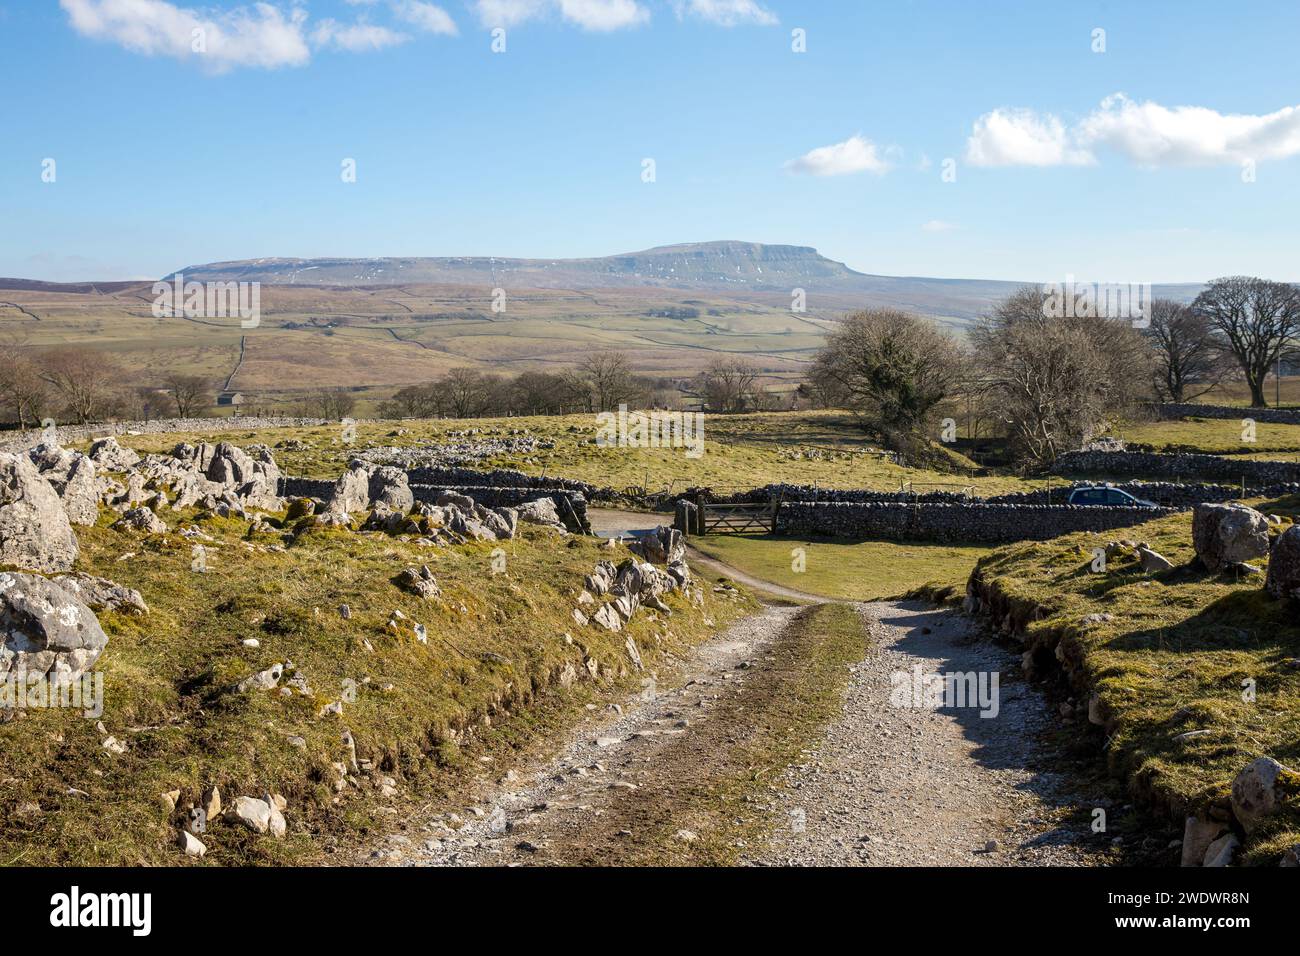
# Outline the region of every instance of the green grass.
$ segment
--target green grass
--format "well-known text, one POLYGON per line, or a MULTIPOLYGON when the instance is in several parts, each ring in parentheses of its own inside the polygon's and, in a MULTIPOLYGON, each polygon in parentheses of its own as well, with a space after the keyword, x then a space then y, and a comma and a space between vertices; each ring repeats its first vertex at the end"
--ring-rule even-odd
MULTIPOLYGON (((1237 419, 1193 419, 1123 424, 1113 428, 1111 434, 1130 443, 1149 445, 1159 452, 1194 450, 1201 453, 1252 457, 1293 458, 1300 456, 1300 425, 1277 424, 1256 422, 1254 442, 1243 441, 1243 424, 1237 419)), ((1243 409, 1243 418, 1248 417, 1249 409, 1243 409)))
POLYGON ((759 535, 711 535, 692 538, 692 546, 753 576, 810 593, 837 599, 861 601, 898 597, 925 586, 934 591, 963 588, 976 562, 993 549, 984 546, 878 541, 850 542, 831 539, 810 540, 759 535), (804 571, 795 571, 801 549, 804 571))
MULTIPOLYGON (((1210 575, 1192 565, 1191 514, 1184 513, 1106 535, 1082 534, 1001 548, 979 562, 975 577, 998 622, 1010 615, 1015 630, 1023 632, 1040 661, 1065 660, 1077 695, 1095 691, 1110 719, 1106 749, 1112 769, 1129 779, 1133 792, 1176 818, 1226 802, 1234 775, 1251 760, 1266 754, 1292 767, 1300 766, 1300 672, 1285 662, 1300 655, 1300 623, 1290 602, 1272 600, 1262 589, 1262 576, 1210 575), (1175 570, 1153 575, 1143 572, 1129 549, 1111 558, 1105 573, 1089 572, 1093 549, 1114 538, 1145 541, 1176 564, 1175 570), (1258 696, 1253 702, 1243 699, 1243 681, 1254 681, 1258 696), (1177 743, 1174 736, 1191 730, 1209 730, 1207 734, 1177 743), (1085 616, 1108 613, 1114 620, 1084 624, 1085 616)), ((1300 802, 1294 802, 1249 847, 1249 860, 1274 863, 1282 848, 1300 841, 1300 802)), ((1262 511, 1293 516, 1300 507, 1300 498, 1260 503, 1262 511)))
MULTIPOLYGON (((625 636, 577 626, 569 617, 584 576, 598 559, 612 556, 590 539, 559 539, 548 532, 528 529, 520 540, 499 543, 508 556, 506 574, 488 574, 494 542, 434 550, 382 534, 311 530, 280 551, 280 535, 245 537, 246 523, 212 518, 198 525, 218 540, 208 546, 208 574, 191 571, 191 544, 174 533, 150 537, 100 527, 79 530, 82 569, 140 590, 153 612, 142 619, 106 612, 99 616, 111 639, 96 668, 105 674, 104 733, 78 711, 20 710, 0 726, 0 862, 36 865, 162 865, 186 862, 171 842, 182 815, 165 813, 159 794, 179 788, 182 809, 208 785, 218 785, 228 806, 236 795, 284 794, 290 833, 284 841, 254 836, 235 823, 218 822, 205 837, 208 864, 276 864, 322 862, 327 845, 361 839, 375 828, 375 785, 348 786, 336 800, 332 764, 343 759, 342 728, 351 728, 360 756, 426 800, 450 800, 489 753, 501 772, 537 733, 565 724, 584 702, 610 699, 640 684, 623 647, 625 636), (245 675, 288 660, 311 686, 311 696, 223 692, 245 675), (390 582, 405 566, 428 563, 442 586, 442 600, 420 601, 390 582), (428 627, 428 645, 384 627, 394 608, 428 627), (347 681, 356 681, 356 694, 340 717, 318 715, 323 705, 343 698, 347 681), (107 733, 127 743, 126 754, 112 755, 100 746, 107 733), (581 678, 565 691, 559 678, 568 666, 581 678), (599 679, 590 679, 583 663, 588 656, 599 662, 599 679), (350 621, 336 611, 345 602, 353 609, 350 621)), ((706 587, 702 609, 675 594, 671 621, 640 614, 629 629, 650 669, 683 652, 720 625, 755 606, 746 596, 715 595, 706 587)))
POLYGON ((821 605, 802 609, 756 665, 757 675, 737 694, 721 696, 708 720, 698 724, 691 737, 656 757, 656 769, 664 778, 677 780, 652 807, 637 804, 637 826, 611 857, 604 849, 589 862, 652 865, 726 866, 736 863, 743 847, 760 845, 773 823, 765 808, 772 787, 780 785, 781 775, 815 739, 825 725, 839 715, 851 665, 863 659, 870 639, 857 612, 848 605, 821 605), (693 830, 700 837, 689 845, 673 838, 682 828, 693 830))
POLYGON ((775 482, 819 484, 825 487, 895 490, 906 483, 918 490, 971 488, 980 495, 1042 487, 1045 483, 1008 476, 973 477, 899 466, 884 459, 845 413, 792 412, 705 417, 705 452, 700 458, 687 458, 684 449, 598 447, 593 442, 598 427, 593 415, 465 420, 430 420, 357 424, 354 442, 343 444, 341 426, 295 429, 234 430, 216 433, 126 436, 121 443, 141 451, 165 451, 181 440, 230 440, 242 445, 260 440, 272 447, 290 436, 311 443, 306 451, 275 450, 276 458, 287 474, 336 478, 358 450, 377 445, 419 446, 423 444, 460 443, 474 440, 450 436, 450 432, 473 428, 483 435, 504 435, 521 428, 555 442, 555 448, 526 455, 503 455, 474 464, 475 468, 512 467, 533 475, 560 475, 622 490, 644 487, 652 491, 681 491, 692 486, 709 486, 722 490, 747 489, 775 482))

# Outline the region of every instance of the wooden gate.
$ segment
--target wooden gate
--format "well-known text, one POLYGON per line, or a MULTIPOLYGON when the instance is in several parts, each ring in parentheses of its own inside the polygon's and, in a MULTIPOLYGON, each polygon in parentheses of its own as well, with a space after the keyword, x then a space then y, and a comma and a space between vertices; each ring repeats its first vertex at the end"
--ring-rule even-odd
POLYGON ((723 504, 707 503, 701 505, 702 534, 719 533, 774 533, 776 515, 780 502, 774 498, 768 503, 729 503, 723 504))

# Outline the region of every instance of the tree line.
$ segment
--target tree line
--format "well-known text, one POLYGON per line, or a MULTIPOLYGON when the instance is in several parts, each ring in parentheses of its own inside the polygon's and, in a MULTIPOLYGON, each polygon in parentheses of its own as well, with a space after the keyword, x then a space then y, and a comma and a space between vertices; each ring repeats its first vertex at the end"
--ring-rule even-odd
POLYGON ((1264 383, 1268 373, 1289 357, 1300 331, 1300 288, 1259 278, 1237 276, 1214 280, 1190 304, 1158 299, 1148 305, 1146 328, 1135 328, 1132 319, 1114 319, 1069 308, 1063 318, 1047 307, 1047 292, 1026 286, 992 308, 961 342, 927 318, 892 309, 867 310, 850 316, 830 336, 817 357, 804 392, 818 405, 851 409, 869 433, 901 453, 920 458, 932 450, 941 414, 965 410, 969 429, 1004 436, 1016 460, 1029 467, 1043 465, 1105 430, 1108 423, 1146 399, 1186 402, 1228 381, 1244 381, 1254 407, 1265 406, 1264 383))

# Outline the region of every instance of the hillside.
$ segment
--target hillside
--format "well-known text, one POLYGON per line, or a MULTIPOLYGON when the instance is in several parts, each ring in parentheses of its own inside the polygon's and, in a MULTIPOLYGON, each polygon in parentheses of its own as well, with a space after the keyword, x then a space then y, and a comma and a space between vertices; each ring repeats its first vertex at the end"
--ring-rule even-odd
MULTIPOLYGON (((705 290, 721 294, 769 293, 788 300, 794 288, 803 288, 811 301, 821 296, 856 298, 860 304, 888 305, 915 310, 945 320, 969 321, 1025 283, 1018 281, 879 276, 858 272, 810 247, 731 241, 672 244, 631 253, 580 259, 530 259, 494 257, 392 258, 267 258, 189 265, 177 271, 187 278, 202 281, 256 281, 269 285, 355 286, 464 285, 492 288, 571 289, 632 289, 648 287, 705 290)), ((1197 285, 1161 286, 1158 293, 1181 299, 1195 296, 1197 285)))

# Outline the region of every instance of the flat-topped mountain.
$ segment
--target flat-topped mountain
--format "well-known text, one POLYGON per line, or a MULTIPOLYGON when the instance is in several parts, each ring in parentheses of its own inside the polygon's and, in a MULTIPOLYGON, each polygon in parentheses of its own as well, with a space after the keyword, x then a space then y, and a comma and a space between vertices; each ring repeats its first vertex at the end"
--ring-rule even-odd
POLYGON ((192 265, 180 270, 186 277, 201 280, 240 280, 276 284, 298 284, 327 286, 508 283, 536 288, 575 287, 623 287, 651 285, 788 291, 800 282, 815 281, 842 287, 870 278, 820 254, 812 247, 721 241, 663 246, 637 252, 592 258, 566 259, 536 259, 489 257, 391 257, 366 259, 344 258, 266 258, 192 265))

